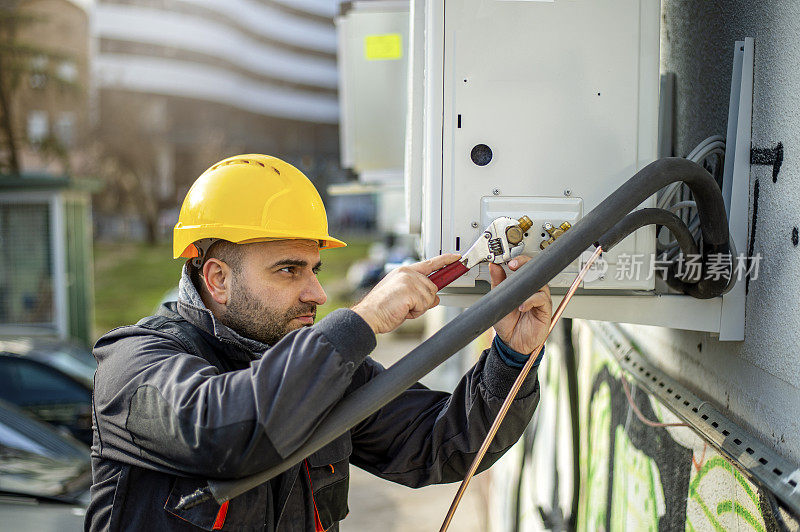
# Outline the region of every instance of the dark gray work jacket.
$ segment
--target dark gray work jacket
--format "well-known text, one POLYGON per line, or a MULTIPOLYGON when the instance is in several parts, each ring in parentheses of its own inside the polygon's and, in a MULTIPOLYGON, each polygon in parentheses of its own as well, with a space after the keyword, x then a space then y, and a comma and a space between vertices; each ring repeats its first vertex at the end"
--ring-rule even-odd
MULTIPOLYGON (((413 487, 461 480, 519 370, 504 363, 494 348, 485 351, 451 395, 415 385, 335 441, 273 479, 231 500, 225 511, 213 500, 185 511, 175 507, 182 496, 206 485, 206 479, 236 479, 274 466, 305 442, 337 401, 385 369, 368 356, 377 343, 369 326, 353 311, 340 308, 313 326, 296 330, 262 352, 254 352, 251 345, 192 305, 168 303, 156 315, 110 332, 97 341, 94 352, 98 362, 93 400, 94 438, 92 449, 93 483, 85 524, 87 530, 221 530, 315 531, 315 507, 324 530, 338 530, 338 522, 347 516, 349 463, 385 479, 413 487)), ((534 371, 523 387, 481 466, 487 468, 520 437, 538 402, 538 383, 534 371)))

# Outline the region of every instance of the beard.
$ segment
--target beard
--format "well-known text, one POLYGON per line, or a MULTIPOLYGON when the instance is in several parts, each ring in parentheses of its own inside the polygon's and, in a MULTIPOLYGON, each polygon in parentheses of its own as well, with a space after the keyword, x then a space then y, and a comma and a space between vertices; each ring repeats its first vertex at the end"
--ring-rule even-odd
POLYGON ((251 295, 246 289, 241 288, 232 292, 221 322, 241 335, 261 342, 271 346, 275 344, 288 333, 303 326, 310 326, 310 324, 292 325, 291 321, 298 316, 311 314, 316 319, 316 304, 310 303, 300 303, 282 311, 269 307, 251 295))

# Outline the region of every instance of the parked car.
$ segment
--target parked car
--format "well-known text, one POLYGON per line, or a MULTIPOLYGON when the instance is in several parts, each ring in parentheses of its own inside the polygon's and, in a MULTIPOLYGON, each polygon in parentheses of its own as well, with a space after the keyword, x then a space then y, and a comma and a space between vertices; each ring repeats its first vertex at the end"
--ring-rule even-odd
POLYGON ((57 369, 75 379, 83 382, 91 388, 93 384, 93 379, 97 364, 89 348, 76 343, 52 338, 42 337, 18 336, 14 337, 0 337, 0 352, 7 352, 41 362, 57 369))
POLYGON ((78 501, 91 484, 91 469, 89 451, 83 444, 71 437, 62 433, 6 402, 0 400, 0 492, 73 502, 78 501))
POLYGON ((73 376, 79 373, 75 368, 83 367, 81 363, 72 364, 72 376, 51 362, 56 359, 64 360, 64 356, 54 353, 49 358, 42 354, 32 355, 31 352, 23 354, 13 351, 0 351, 0 399, 15 405, 42 420, 69 434, 90 446, 92 437, 91 422, 91 384, 85 377, 73 376))
POLYGON ((83 518, 88 501, 88 489, 91 484, 91 469, 88 449, 80 442, 57 431, 10 404, 0 401, 0 528, 4 530, 27 530, 46 531, 81 530, 83 518))

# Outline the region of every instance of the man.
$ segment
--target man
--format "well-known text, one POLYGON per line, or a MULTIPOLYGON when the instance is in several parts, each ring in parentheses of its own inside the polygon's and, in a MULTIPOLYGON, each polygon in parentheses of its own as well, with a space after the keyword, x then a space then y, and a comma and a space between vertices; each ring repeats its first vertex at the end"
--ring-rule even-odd
MULTIPOLYGON (((92 500, 86 515, 86 530, 250 530, 307 531, 338 530, 338 522, 347 515, 348 467, 351 463, 385 479, 414 487, 461 480, 528 354, 542 343, 552 314, 547 286, 494 326, 498 336, 451 395, 416 385, 342 436, 278 476, 220 506, 212 500, 184 511, 176 508, 180 497, 205 485, 207 478, 235 479, 267 469, 304 444, 337 401, 384 370, 368 356, 376 344, 375 334, 387 333, 438 304, 436 287, 426 276, 459 257, 444 255, 393 271, 352 309, 338 309, 314 326, 316 308, 327 300, 316 276, 321 264, 319 249, 345 245, 329 235, 324 207, 312 183, 290 164, 261 154, 228 158, 207 170, 187 193, 174 234, 175 256, 189 257, 180 280, 178 302, 165 304, 156 315, 107 333, 94 347, 99 366, 95 378, 92 500)), ((538 402, 538 383, 534 371, 523 387, 481 466, 485 469, 519 438, 538 402)), ((502 268, 492 267, 492 285, 506 278, 502 268)))

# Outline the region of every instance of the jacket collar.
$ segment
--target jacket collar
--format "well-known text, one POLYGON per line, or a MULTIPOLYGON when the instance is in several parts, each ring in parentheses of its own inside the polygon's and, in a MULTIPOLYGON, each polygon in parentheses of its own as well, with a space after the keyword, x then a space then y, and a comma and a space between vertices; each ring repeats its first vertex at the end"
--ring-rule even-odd
POLYGON ((177 311, 187 321, 222 341, 239 345, 259 357, 270 347, 269 345, 241 335, 218 320, 216 316, 207 308, 189 276, 187 265, 184 265, 178 289, 177 311))

